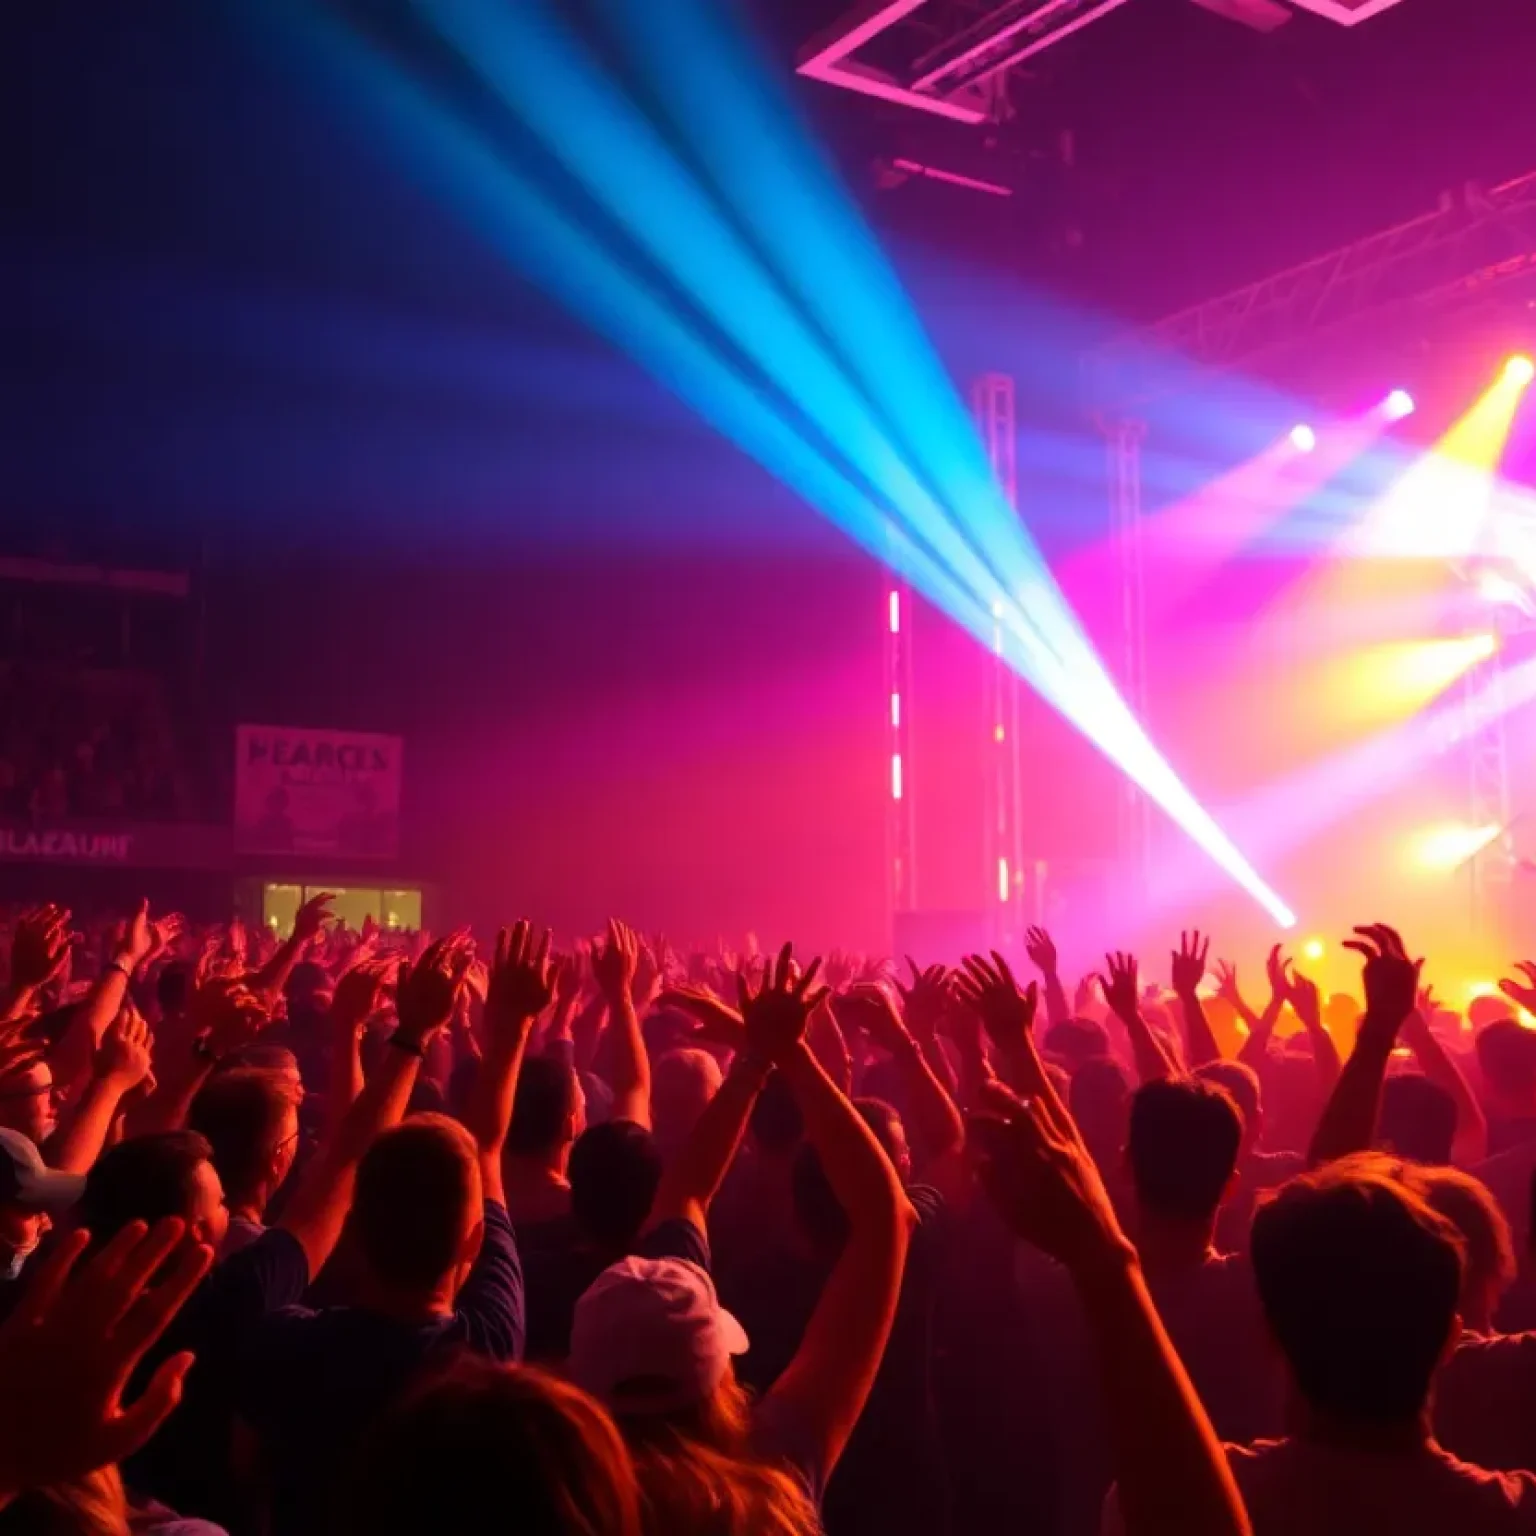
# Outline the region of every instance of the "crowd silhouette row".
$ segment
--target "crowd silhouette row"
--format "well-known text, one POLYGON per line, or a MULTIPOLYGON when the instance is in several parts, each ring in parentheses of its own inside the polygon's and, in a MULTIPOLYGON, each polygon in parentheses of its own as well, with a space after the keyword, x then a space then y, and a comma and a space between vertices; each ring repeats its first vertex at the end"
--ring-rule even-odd
POLYGON ((498 1530, 554 1536, 746 1536, 758 1533, 1455 1533, 1536 1532, 1536 1296, 1529 1254, 1536 1138, 1536 966, 1524 965, 1466 1019, 1440 1006, 1414 953, 1385 925, 1356 928, 1361 995, 1327 997, 1275 949, 1258 1008, 1200 933, 1181 934, 1163 986, 1118 952, 1070 993, 1049 935, 1033 928, 1020 952, 894 965, 842 954, 682 951, 619 923, 564 947, 526 920, 488 940, 345 929, 322 894, 302 907, 290 937, 139 910, 90 925, 49 903, 4 918, 0 1037, 0 1531, 314 1534, 498 1530))

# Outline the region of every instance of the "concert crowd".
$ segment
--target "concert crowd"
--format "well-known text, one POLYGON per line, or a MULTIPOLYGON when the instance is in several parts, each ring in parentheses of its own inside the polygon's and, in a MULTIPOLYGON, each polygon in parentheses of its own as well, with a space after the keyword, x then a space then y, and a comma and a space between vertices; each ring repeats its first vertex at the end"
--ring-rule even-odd
POLYGON ((206 929, 148 907, 87 922, 46 901, 0 920, 0 1531, 231 1536, 504 1531, 526 1536, 840 1536, 1025 1532, 1293 1536, 1536 1531, 1536 1330, 1530 1251, 1536 1109, 1536 966, 1523 964, 1466 1018, 1439 1005, 1412 938, 1377 923, 1356 929, 1360 991, 1327 998, 1279 949, 1241 975, 1194 932, 1154 963, 1116 952, 1082 981, 1062 975, 1050 935, 1033 928, 1016 953, 888 960, 758 947, 689 952, 614 920, 598 936, 560 941, 527 920, 479 937, 346 929, 321 895, 302 906, 290 937, 232 922, 206 929))

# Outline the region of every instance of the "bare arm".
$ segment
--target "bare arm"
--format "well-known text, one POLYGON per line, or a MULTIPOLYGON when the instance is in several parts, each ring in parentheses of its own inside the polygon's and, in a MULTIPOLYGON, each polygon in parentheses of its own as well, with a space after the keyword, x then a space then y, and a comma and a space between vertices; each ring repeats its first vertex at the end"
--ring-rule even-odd
POLYGON ((1402 1039, 1408 1045, 1425 1076, 1448 1093, 1456 1105, 1456 1127, 1453 1149, 1454 1160, 1461 1166, 1470 1166, 1482 1161, 1488 1154, 1488 1126, 1481 1106, 1462 1072, 1429 1025, 1428 1016, 1433 1009, 1432 995, 1408 1017, 1402 1031, 1402 1039))
POLYGON ((1335 1043, 1322 1022, 1320 997, 1316 985, 1298 972, 1287 974, 1286 997, 1303 1026, 1311 1045, 1321 1098, 1325 1103, 1333 1092, 1341 1074, 1340 1057, 1335 1043))
POLYGON ((739 1049, 721 1086, 705 1108, 684 1146, 663 1173, 646 1226, 647 1231, 668 1220, 686 1219, 702 1232, 706 1231, 709 1207, 734 1159, 756 1100, 772 1068, 770 1063, 746 1050, 739 1049))
POLYGON ((1156 1081, 1179 1075, 1178 1063, 1172 1059, 1141 1013, 1135 956, 1117 952, 1106 957, 1107 973, 1099 978, 1106 1002, 1125 1027, 1131 1042, 1135 1065, 1141 1083, 1156 1081))
POLYGON ((91 1078, 66 1126, 55 1136, 50 1147, 50 1164, 64 1172, 87 1174, 101 1153, 125 1095, 142 1082, 150 1070, 153 1039, 143 1018, 127 1009, 108 1030, 94 1060, 91 1078))
POLYGON ((1228 997, 1248 1025, 1249 1033, 1240 1050, 1238 1060, 1261 1073, 1268 1054, 1270 1041, 1285 1002, 1284 964, 1279 945, 1271 948, 1266 967, 1271 989, 1270 997, 1261 1015, 1255 1015, 1243 1001, 1237 991, 1235 973, 1228 966, 1226 975, 1222 979, 1223 995, 1228 997))
POLYGON ((343 1120, 335 1139, 322 1148, 308 1165, 279 1223, 304 1249, 311 1276, 320 1272, 339 1238, 351 1200, 357 1165, 378 1134, 402 1119, 430 1036, 449 1022, 464 957, 460 940, 446 938, 431 946, 414 968, 403 972, 399 992, 400 1023, 382 1059, 343 1120))
POLYGON ((1221 1059, 1221 1052, 1198 993, 1198 987, 1204 981, 1210 940, 1196 931, 1181 934, 1181 947, 1173 956, 1172 973, 1173 987, 1183 1019, 1185 1048, 1191 1069, 1221 1059))
MULTIPOLYGON (((982 1182, 1008 1226, 1064 1265, 1073 1280, 1097 1348, 1115 1468, 1126 1529, 1137 1536, 1179 1532, 1183 1536, 1245 1536, 1250 1527, 1221 1446, 1155 1311, 1134 1249, 1121 1230, 1093 1161, 1059 1099, 1035 1098, 1027 1103, 995 1084, 987 1090, 985 1113, 972 1121, 982 1182)), ((994 1005, 1001 1005, 1001 991, 994 987, 994 1005)))
POLYGON ((793 1359, 766 1396, 769 1404, 786 1405, 815 1448, 817 1465, 829 1474, 846 1444, 873 1386, 894 1318, 912 1223, 915 1218, 894 1171, 866 1123, 823 1071, 802 1042, 787 1050, 778 1060, 803 1115, 807 1139, 819 1155, 826 1176, 850 1223, 849 1237, 825 1285, 793 1359))
POLYGON ((1399 936, 1389 928, 1381 925, 1356 931, 1363 939, 1348 944, 1366 956, 1365 976, 1367 1007, 1353 1050, 1322 1113, 1309 1152, 1309 1163, 1313 1166, 1370 1148, 1374 1140, 1382 1086, 1390 1057, 1402 1025, 1413 1008, 1417 988, 1418 964, 1408 959, 1399 936))
POLYGON ((128 986, 134 972, 155 941, 145 900, 129 921, 111 959, 94 982, 49 1060, 57 1082, 68 1084, 86 1073, 108 1027, 117 1017, 128 994, 128 986))
POLYGON ((513 929, 500 931, 489 987, 486 1014, 489 1043, 466 1108, 465 1123, 477 1142, 485 1199, 504 1205, 502 1154, 510 1122, 518 1077, 534 1022, 551 999, 548 929, 535 939, 526 920, 518 922, 513 929))
POLYGON ((650 1066, 632 993, 638 960, 639 942, 631 929, 616 920, 610 920, 608 942, 593 952, 594 971, 608 1007, 608 1080, 614 1094, 613 1119, 631 1121, 649 1129, 651 1123, 650 1098, 650 1066))
POLYGON ((246 979, 246 985, 259 996, 274 999, 282 992, 294 969, 330 916, 329 905, 335 898, 333 893, 323 892, 311 898, 299 908, 291 934, 281 943, 267 962, 246 979))
POLYGON ((1050 1026, 1072 1017, 1059 973, 1058 953, 1054 942, 1046 930, 1040 927, 1030 927, 1026 933, 1026 953, 1033 964, 1040 970, 1043 983, 1046 1020, 1050 1026))

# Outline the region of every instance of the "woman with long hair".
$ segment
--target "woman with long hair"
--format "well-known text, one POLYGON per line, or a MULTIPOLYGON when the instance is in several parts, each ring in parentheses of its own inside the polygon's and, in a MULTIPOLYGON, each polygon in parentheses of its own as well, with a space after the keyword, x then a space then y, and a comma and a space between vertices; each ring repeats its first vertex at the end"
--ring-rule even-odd
POLYGON ((607 1269, 577 1303, 569 1367, 573 1378, 609 1406, 634 1458, 647 1536, 810 1536, 821 1529, 819 1498, 868 1398, 894 1318, 913 1214, 894 1170, 866 1123, 820 1067, 804 1040, 806 1021, 826 992, 813 989, 817 963, 798 976, 787 944, 755 995, 742 983, 740 1017, 718 1006, 705 1010, 737 1050, 729 1072, 658 1191, 647 1236, 666 1239, 607 1269), (753 1403, 735 1378, 733 1357, 745 1353, 748 1341, 738 1321, 720 1305, 707 1269, 706 1210, 734 1156, 755 1099, 772 1070, 783 1075, 848 1221, 848 1236, 790 1364, 763 1398, 753 1403))

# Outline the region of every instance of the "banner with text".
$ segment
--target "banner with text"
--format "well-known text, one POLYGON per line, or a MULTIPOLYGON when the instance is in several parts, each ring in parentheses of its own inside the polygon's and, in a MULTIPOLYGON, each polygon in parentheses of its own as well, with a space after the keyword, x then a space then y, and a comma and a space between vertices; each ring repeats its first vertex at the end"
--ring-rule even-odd
POLYGON ((235 842, 237 852, 247 854, 297 854, 359 859, 392 859, 398 856, 403 739, 379 734, 242 725, 237 728, 237 761, 235 795, 235 842))

